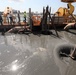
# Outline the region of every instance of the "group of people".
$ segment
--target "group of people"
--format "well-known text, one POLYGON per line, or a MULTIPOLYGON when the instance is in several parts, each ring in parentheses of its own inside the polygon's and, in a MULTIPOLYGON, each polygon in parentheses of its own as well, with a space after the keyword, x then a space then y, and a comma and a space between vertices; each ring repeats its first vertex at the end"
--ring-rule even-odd
MULTIPOLYGON (((17 12, 18 20, 19 25, 21 20, 20 17, 20 11, 17 12)), ((24 19, 23 22, 26 22, 26 11, 24 11, 23 16, 24 19)))
POLYGON ((7 15, 8 25, 10 23, 12 26, 13 22, 13 16, 11 12, 11 10, 9 14, 8 12, 7 15))
MULTIPOLYGON (((20 15, 20 11, 17 11, 17 17, 14 17, 11 11, 8 13, 7 14, 7 18, 6 16, 8 24, 12 25, 13 24, 15 23, 14 18, 18 18, 18 24, 20 24, 21 20, 20 15)), ((24 18, 23 22, 26 22, 26 11, 24 11, 23 18, 24 18)), ((0 17, 0 25, 3 25, 3 18, 1 14, 0 17)))
MULTIPOLYGON (((14 18, 13 14, 10 13, 12 12, 8 13, 7 17, 8 21, 8 24, 10 19, 10 23, 11 25, 16 22, 14 20, 13 18, 14 18)), ((20 13, 20 11, 17 11, 18 24, 20 24, 21 20, 20 13)), ((24 11, 23 15, 24 21, 22 22, 26 22, 26 11, 24 11)), ((15 18, 16 18, 16 17, 15 16, 15 18)))

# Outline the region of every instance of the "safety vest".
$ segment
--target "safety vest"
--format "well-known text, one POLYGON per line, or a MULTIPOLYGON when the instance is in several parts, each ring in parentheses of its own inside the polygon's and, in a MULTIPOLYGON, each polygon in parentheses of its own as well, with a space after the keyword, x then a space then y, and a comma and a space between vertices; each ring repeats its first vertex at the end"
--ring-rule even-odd
POLYGON ((26 17, 26 12, 24 12, 24 17, 26 17))

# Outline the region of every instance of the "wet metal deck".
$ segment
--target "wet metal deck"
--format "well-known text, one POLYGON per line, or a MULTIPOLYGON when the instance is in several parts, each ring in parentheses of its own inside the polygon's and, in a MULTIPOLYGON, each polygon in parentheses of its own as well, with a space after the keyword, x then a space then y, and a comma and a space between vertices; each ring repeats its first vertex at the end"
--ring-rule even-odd
MULTIPOLYGON (((9 33, 5 34, 5 36, 0 35, 0 75, 76 75, 76 67, 73 65, 76 65, 76 62, 72 60, 69 57, 68 60, 63 61, 59 61, 55 59, 54 55, 54 51, 57 46, 63 44, 75 44, 76 42, 75 37, 76 39, 76 34, 75 36, 76 30, 71 30, 71 33, 63 31, 58 31, 59 36, 60 36, 59 38, 54 35, 50 35, 36 34, 28 34, 30 35, 22 34, 11 34, 9 33), (67 64, 63 63, 66 62, 67 62, 67 64)), ((55 32, 56 31, 52 30, 53 34, 55 34, 55 32)))

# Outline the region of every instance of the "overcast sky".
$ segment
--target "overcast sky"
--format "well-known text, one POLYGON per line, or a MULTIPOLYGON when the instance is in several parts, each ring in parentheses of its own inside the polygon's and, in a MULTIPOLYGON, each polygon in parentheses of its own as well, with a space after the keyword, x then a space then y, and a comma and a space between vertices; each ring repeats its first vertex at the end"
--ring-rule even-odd
MULTIPOLYGON (((30 8, 33 10, 31 11, 37 12, 35 11, 42 12, 43 6, 47 7, 45 6, 49 5, 51 8, 53 13, 57 11, 59 7, 67 7, 67 3, 60 2, 62 1, 60 0, 0 0, 0 11, 4 11, 5 8, 9 6, 9 7, 13 7, 12 8, 17 10, 24 11, 26 10, 28 13, 28 9, 30 8)), ((75 7, 76 8, 76 3, 73 3, 73 4, 75 7)), ((74 13, 76 13, 76 9, 75 9, 74 13)))

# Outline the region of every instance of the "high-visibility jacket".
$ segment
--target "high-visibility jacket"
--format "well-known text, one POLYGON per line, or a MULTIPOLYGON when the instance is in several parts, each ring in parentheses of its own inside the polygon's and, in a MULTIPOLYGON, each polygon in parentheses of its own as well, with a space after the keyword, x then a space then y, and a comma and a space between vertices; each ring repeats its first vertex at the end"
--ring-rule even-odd
POLYGON ((24 12, 24 17, 26 17, 26 12, 24 12))

